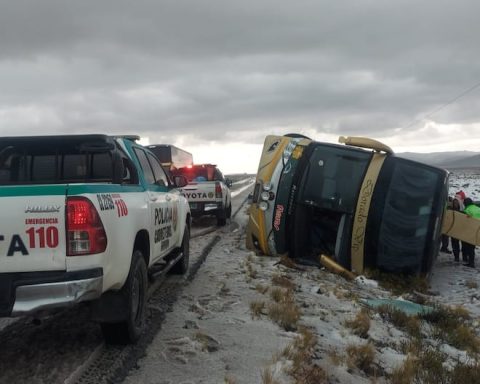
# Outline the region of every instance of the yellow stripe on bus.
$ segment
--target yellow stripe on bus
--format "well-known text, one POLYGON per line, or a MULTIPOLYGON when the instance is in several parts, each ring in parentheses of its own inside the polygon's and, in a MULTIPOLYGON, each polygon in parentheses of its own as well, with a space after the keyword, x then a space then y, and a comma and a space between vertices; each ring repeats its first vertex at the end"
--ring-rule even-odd
POLYGON ((361 187, 357 203, 353 224, 351 244, 351 270, 357 273, 363 273, 364 267, 364 246, 368 215, 369 210, 374 189, 381 169, 386 156, 385 154, 375 152, 370 163, 361 187))

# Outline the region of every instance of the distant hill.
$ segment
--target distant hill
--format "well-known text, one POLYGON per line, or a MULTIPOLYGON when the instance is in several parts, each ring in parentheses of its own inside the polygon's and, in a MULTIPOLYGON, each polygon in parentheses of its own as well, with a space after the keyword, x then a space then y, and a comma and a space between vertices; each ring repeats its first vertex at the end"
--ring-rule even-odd
POLYGON ((446 168, 448 169, 476 167, 480 167, 480 152, 466 151, 454 151, 450 152, 419 153, 410 152, 396 153, 397 156, 432 165, 446 168))

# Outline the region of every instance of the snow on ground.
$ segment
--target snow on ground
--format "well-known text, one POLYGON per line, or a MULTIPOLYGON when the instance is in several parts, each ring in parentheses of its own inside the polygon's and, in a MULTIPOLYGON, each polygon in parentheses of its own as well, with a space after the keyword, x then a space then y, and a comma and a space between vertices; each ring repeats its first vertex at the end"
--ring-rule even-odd
POLYGON ((465 192, 466 196, 471 198, 475 201, 480 201, 480 169, 469 169, 465 170, 459 169, 457 170, 451 170, 449 180, 450 178, 450 184, 449 195, 453 197, 458 190, 463 190, 465 192))
MULTIPOLYGON (((126 378, 125 383, 190 384, 225 383, 246 384, 263 383, 262 374, 268 367, 279 384, 293 382, 283 369, 292 363, 278 356, 296 338, 297 332, 288 332, 272 322, 265 313, 254 319, 250 307, 251 302, 271 302, 269 291, 262 294, 257 287, 272 286, 272 276, 287 276, 295 285, 295 301, 301 310, 300 324, 312 330, 318 339, 313 361, 327 372, 329 382, 350 383, 371 383, 374 375, 376 383, 387 383, 386 375, 402 364, 406 356, 401 351, 400 343, 409 339, 407 335, 377 314, 372 315, 367 338, 357 337, 345 323, 355 317, 363 307, 362 300, 384 298, 403 299, 377 286, 374 281, 366 279, 346 280, 323 269, 302 266, 300 270, 284 267, 277 258, 256 256, 244 247, 244 228, 247 218, 246 207, 235 218, 241 227, 231 233, 225 232, 198 272, 193 282, 186 287, 181 297, 167 317, 160 333, 156 336, 137 369, 126 378), (368 343, 375 347, 374 373, 369 376, 348 364, 348 358, 335 360, 335 356, 346 356, 346 349, 352 345, 364 345, 368 343)), ((469 268, 453 261, 453 256, 441 253, 432 272, 429 300, 444 305, 460 305, 469 310, 479 327, 480 297, 478 290, 480 284, 479 261, 476 268, 469 268)), ((468 358, 466 353, 435 339, 428 339, 431 345, 447 354, 447 363, 454 365, 458 358, 463 361, 468 358)), ((467 190, 472 198, 476 188, 467 190)), ((466 183, 460 180, 463 189, 466 183)))

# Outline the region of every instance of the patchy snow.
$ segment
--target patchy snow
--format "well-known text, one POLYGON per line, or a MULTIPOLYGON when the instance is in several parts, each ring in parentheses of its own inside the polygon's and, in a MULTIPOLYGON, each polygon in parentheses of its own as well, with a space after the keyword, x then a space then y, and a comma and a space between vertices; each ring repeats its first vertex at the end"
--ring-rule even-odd
MULTIPOLYGON (((125 383, 186 384, 215 383, 263 383, 262 374, 267 367, 279 384, 294 382, 285 372, 292 362, 279 357, 283 349, 293 341, 298 334, 284 330, 269 319, 265 311, 253 319, 250 304, 254 302, 271 302, 269 291, 262 294, 259 287, 272 286, 272 276, 287 276, 295 285, 295 302, 301 310, 300 324, 311 329, 318 338, 313 361, 325 370, 330 382, 349 383, 370 383, 374 375, 376 383, 388 382, 386 375, 402 364, 406 356, 401 352, 400 343, 408 341, 408 335, 385 320, 377 313, 373 312, 367 338, 357 337, 345 323, 353 319, 363 307, 362 299, 392 298, 406 300, 379 287, 377 281, 362 276, 351 282, 327 271, 314 267, 288 268, 279 263, 279 258, 256 256, 244 247, 244 229, 247 219, 247 211, 244 207, 235 218, 241 230, 226 231, 198 272, 194 281, 186 287, 181 297, 167 317, 160 333, 156 336, 137 369, 126 378, 125 383), (375 350, 375 374, 368 376, 362 371, 349 365, 346 359, 335 361, 335 356, 344 356, 349 345, 362 345, 371 343, 375 350)), ((453 256, 441 253, 432 271, 428 300, 446 305, 462 306, 470 312, 478 330, 480 313, 480 268, 477 260, 477 268, 469 268, 453 261, 453 256)), ((468 361, 467 353, 432 338, 429 343, 447 355, 445 364, 452 366, 458 361, 468 361)), ((455 189, 459 186, 473 199, 478 192, 477 185, 457 177, 455 189)))
POLYGON ((450 182, 449 195, 453 197, 455 193, 461 190, 465 191, 466 197, 471 197, 473 201, 480 201, 480 169, 467 169, 465 170, 459 169, 450 171, 450 176, 449 178, 450 182))

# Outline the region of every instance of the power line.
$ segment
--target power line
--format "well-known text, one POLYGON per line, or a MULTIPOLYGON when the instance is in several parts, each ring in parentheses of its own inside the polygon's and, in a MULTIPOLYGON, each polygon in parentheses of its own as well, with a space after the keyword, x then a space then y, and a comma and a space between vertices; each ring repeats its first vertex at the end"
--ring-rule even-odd
POLYGON ((446 103, 435 109, 423 117, 419 119, 414 120, 406 126, 403 128, 408 128, 417 123, 426 119, 453 103, 462 97, 471 92, 475 89, 479 87, 480 87, 480 80, 479 82, 462 92, 458 95, 446 103))

